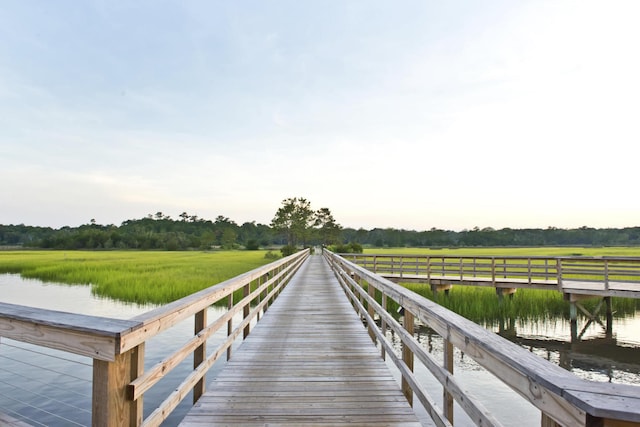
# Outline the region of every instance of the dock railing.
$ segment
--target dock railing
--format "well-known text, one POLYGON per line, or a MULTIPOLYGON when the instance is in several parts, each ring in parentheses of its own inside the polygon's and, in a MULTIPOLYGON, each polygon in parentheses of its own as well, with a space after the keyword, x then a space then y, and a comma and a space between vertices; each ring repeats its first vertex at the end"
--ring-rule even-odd
POLYGON ((598 257, 488 256, 360 254, 342 254, 343 257, 371 271, 395 281, 419 281, 462 284, 474 284, 480 286, 509 287, 523 287, 564 291, 565 285, 570 293, 573 284, 588 284, 587 288, 597 293, 625 296, 640 296, 640 257, 598 257))
POLYGON ((232 345, 238 337, 247 338, 251 324, 259 319, 309 254, 308 249, 223 282, 130 319, 124 320, 75 314, 4 303, 0 303, 0 336, 23 342, 90 357, 93 361, 92 398, 92 426, 158 426, 192 390, 194 403, 204 393, 206 372, 224 355, 230 358, 232 345), (194 320, 194 335, 180 348, 146 371, 144 370, 145 342, 191 316, 194 320), (147 417, 143 420, 143 397, 146 392, 190 355, 193 359, 193 369, 175 390, 147 417), (227 337, 212 353, 206 350, 206 340, 226 325, 227 337), (207 307, 221 301, 226 301, 228 310, 217 319, 207 319, 207 307), (231 320, 238 313, 242 313, 242 321, 235 326, 231 320), (234 291, 242 291, 242 299, 233 301, 234 291))
MULTIPOLYGON (((325 250, 324 255, 330 263, 356 310, 366 322, 371 336, 380 345, 383 355, 390 357, 401 374, 403 391, 410 402, 416 397, 438 426, 453 426, 453 401, 457 402, 475 424, 483 426, 500 426, 500 422, 460 385, 454 373, 454 347, 473 359, 541 411, 541 426, 582 426, 623 427, 640 426, 640 387, 624 385, 586 381, 474 323, 421 296, 416 294, 365 268, 338 255, 325 250), (430 327, 444 339, 444 359, 438 362, 413 336, 414 319, 430 327), (415 361, 420 362, 442 386, 444 391, 441 407, 413 373, 415 361), (402 325, 388 311, 388 300, 394 300, 403 310, 402 325), (386 335, 389 328, 402 342, 402 354, 398 357, 386 335)), ((386 266, 379 269, 381 258, 368 258, 367 266, 378 271, 391 271, 398 262, 385 257, 386 266)), ((497 275, 496 265, 503 267, 509 263, 505 261, 497 262, 488 256, 490 268, 485 266, 480 274, 497 275)), ((447 257, 436 268, 451 273, 452 265, 459 264, 459 256, 455 261, 447 257)), ((421 259, 424 271, 432 271, 431 259, 421 259)), ((557 274, 553 263, 548 263, 549 275, 557 274)), ((519 269, 528 268, 518 261, 519 269)), ((404 272, 408 271, 403 263, 404 272)))

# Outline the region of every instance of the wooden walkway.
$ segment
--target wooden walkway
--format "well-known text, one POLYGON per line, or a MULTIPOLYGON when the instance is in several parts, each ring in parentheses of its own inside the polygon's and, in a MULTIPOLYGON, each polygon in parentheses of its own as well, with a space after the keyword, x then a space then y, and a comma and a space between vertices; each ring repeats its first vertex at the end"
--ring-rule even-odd
POLYGON ((348 301, 328 265, 321 256, 315 255, 307 260, 248 337, 234 353, 222 371, 181 423, 181 427, 226 426, 327 426, 333 425, 417 427, 421 425, 380 355, 359 318, 348 301))

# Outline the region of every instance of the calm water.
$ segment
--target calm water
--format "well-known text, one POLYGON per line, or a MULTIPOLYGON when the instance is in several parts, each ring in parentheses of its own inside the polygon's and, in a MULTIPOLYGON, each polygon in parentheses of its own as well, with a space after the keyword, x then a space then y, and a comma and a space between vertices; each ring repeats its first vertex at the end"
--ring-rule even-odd
MULTIPOLYGON (((0 343, 0 411, 22 418, 33 425, 61 426, 90 425, 92 359, 2 339, 0 343)), ((569 324, 564 319, 551 323, 525 323, 511 322, 510 327, 488 326, 489 328, 540 356, 569 370, 584 379, 640 385, 640 314, 626 319, 614 319, 612 336, 607 336, 603 327, 594 323, 585 330, 581 341, 572 343, 569 324)), ((22 279, 19 275, 0 275, 0 301, 31 306, 93 315, 128 319, 155 307, 132 305, 92 296, 89 287, 54 284, 22 279)), ((540 412, 465 355, 457 351, 455 355, 455 375, 459 382, 481 401, 505 425, 540 426, 540 412)), ((192 333, 193 319, 188 319, 154 339, 146 345, 146 368, 150 367, 186 341, 192 333)), ((144 396, 145 417, 177 386, 191 368, 191 361, 188 359, 144 396)), ((438 361, 442 359, 442 339, 428 328, 418 326, 416 336, 438 361)), ((417 365, 416 372, 437 402, 441 404, 441 386, 417 365)), ((175 426, 190 407, 190 395, 163 425, 175 426)), ((210 353, 223 339, 226 329, 209 339, 208 348, 210 353)), ((456 410, 456 425, 473 425, 464 422, 465 414, 456 410)), ((219 317, 223 309, 210 308, 209 320, 219 317)), ((224 364, 219 362, 208 376, 211 380, 224 364)))
MULTIPOLYGON (((572 372, 577 376, 590 381, 607 382, 640 386, 640 311, 633 316, 613 320, 612 325, 613 334, 607 334, 605 326, 594 322, 589 325, 582 319, 577 326, 582 338, 572 343, 570 323, 562 318, 551 322, 506 322, 510 327, 488 325, 484 326, 541 357, 572 372)), ((469 357, 454 348, 454 372, 456 380, 506 426, 517 425, 521 427, 539 427, 541 414, 539 410, 500 381, 469 357)), ((415 337, 438 360, 444 360, 443 339, 427 326, 417 324, 415 337)), ((416 374, 438 405, 442 406, 442 388, 421 365, 416 364, 416 374)), ((454 413, 455 425, 474 426, 463 411, 457 404, 454 413)), ((398 355, 401 347, 400 342, 389 332, 387 337, 393 341, 398 355)), ((423 421, 429 416, 419 413, 423 421)))
MULTIPOLYGON (((24 420, 33 425, 60 426, 91 425, 91 393, 92 359, 35 346, 2 338, 0 342, 0 411, 24 420)), ((123 319, 127 319, 150 310, 155 307, 127 304, 107 299, 101 299, 91 295, 90 287, 45 283, 35 280, 26 280, 17 275, 0 275, 0 301, 42 308, 123 319)), ((193 334, 193 318, 189 318, 172 328, 153 338, 145 347, 145 369, 149 368, 185 343, 193 334)), ((145 418, 176 387, 192 368, 192 360, 188 357, 184 362, 144 395, 145 418)), ((188 396, 162 426, 176 426, 189 408, 192 397, 188 396)), ((208 352, 212 352, 225 337, 226 327, 208 341, 208 352)), ((207 315, 210 320, 219 317, 224 310, 213 306, 207 315)), ((207 378, 213 378, 223 365, 223 361, 214 366, 207 378)), ((241 320, 233 319, 236 324, 241 320)))

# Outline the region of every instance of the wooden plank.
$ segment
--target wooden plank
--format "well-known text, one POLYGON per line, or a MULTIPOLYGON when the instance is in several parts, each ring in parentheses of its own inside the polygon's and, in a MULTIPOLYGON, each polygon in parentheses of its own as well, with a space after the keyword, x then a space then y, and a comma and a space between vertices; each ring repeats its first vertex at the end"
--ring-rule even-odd
POLYGON ((140 322, 84 315, 4 303, 0 303, 0 335, 15 340, 69 352, 105 361, 113 361, 119 352, 121 335, 138 327, 140 322))
POLYGON ((51 310, 0 302, 0 317, 13 320, 28 321, 41 325, 45 325, 62 329, 67 329, 92 335, 97 335, 112 336, 135 328, 139 326, 140 322, 135 321, 87 315, 51 310))
POLYGON ((597 391, 573 390, 566 390, 564 396, 569 400, 582 405, 593 416, 606 419, 608 418, 626 421, 640 424, 640 413, 637 408, 640 408, 640 393, 636 390, 634 395, 618 395, 611 392, 606 385, 597 391))
POLYGON ((359 318, 344 295, 328 266, 320 256, 312 256, 301 268, 305 270, 296 275, 247 338, 234 353, 231 359, 182 422, 181 426, 225 425, 250 426, 254 425, 285 426, 324 425, 377 426, 388 425, 412 427, 420 426, 418 419, 401 392, 399 385, 389 371, 359 318))

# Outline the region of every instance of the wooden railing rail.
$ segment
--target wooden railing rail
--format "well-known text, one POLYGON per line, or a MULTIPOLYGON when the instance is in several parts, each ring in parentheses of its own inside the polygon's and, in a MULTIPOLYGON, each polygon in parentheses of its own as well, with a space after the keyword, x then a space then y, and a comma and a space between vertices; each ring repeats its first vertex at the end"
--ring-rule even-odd
MULTIPOLYGON (((366 319, 367 324, 386 354, 390 356, 398 368, 411 393, 415 395, 439 426, 453 425, 452 398, 456 401, 477 425, 500 425, 498 421, 458 384, 453 373, 453 346, 470 357, 541 410, 541 426, 640 426, 640 387, 586 381, 458 315, 338 255, 324 250, 324 255, 331 265, 359 314, 366 319), (445 343, 444 360, 440 364, 413 338, 412 334, 397 322, 379 302, 394 300, 404 311, 405 321, 414 317, 441 335, 445 343), (444 391, 442 410, 427 393, 413 374, 409 361, 416 357, 442 385, 444 391), (396 356, 391 343, 376 325, 371 312, 371 307, 386 329, 391 327, 403 344, 403 358, 396 356), (376 299, 372 297, 371 287, 375 288, 376 299), (366 311, 363 302, 367 304, 366 311)), ((382 260, 376 257, 370 265, 379 264, 382 260)))
POLYGON ((410 275, 469 277, 506 277, 525 278, 529 280, 549 280, 557 278, 555 258, 541 257, 505 257, 483 256, 413 255, 358 254, 340 254, 344 257, 370 270, 380 274, 393 274, 401 276, 410 275))
POLYGON ((229 357, 232 344, 242 333, 243 339, 249 334, 251 322, 259 319, 260 313, 265 311, 309 254, 308 249, 295 254, 203 290, 128 320, 81 315, 9 304, 0 303, 0 336, 93 358, 92 426, 158 426, 190 391, 194 390, 194 402, 204 393, 205 374, 225 352, 229 357), (194 317, 194 337, 177 350, 144 373, 144 356, 145 344, 150 338, 192 316, 194 317), (194 369, 182 382, 147 418, 143 420, 143 395, 190 354, 194 359, 194 369), (207 358, 206 343, 208 337, 227 324, 227 338, 207 358), (221 300, 228 300, 228 311, 210 323, 207 318, 207 307, 221 300), (244 317, 235 328, 232 322, 233 316, 241 311, 244 317), (243 297, 234 304, 233 293, 242 289, 243 297))
POLYGON ((563 257, 475 256, 363 254, 340 254, 345 258, 363 267, 381 275, 403 279, 422 277, 428 280, 432 278, 445 279, 456 279, 461 282, 467 279, 487 279, 490 283, 510 281, 528 284, 550 289, 557 288, 561 289, 564 283, 572 282, 597 283, 602 285, 601 290, 608 290, 611 283, 640 285, 640 257, 563 257))

